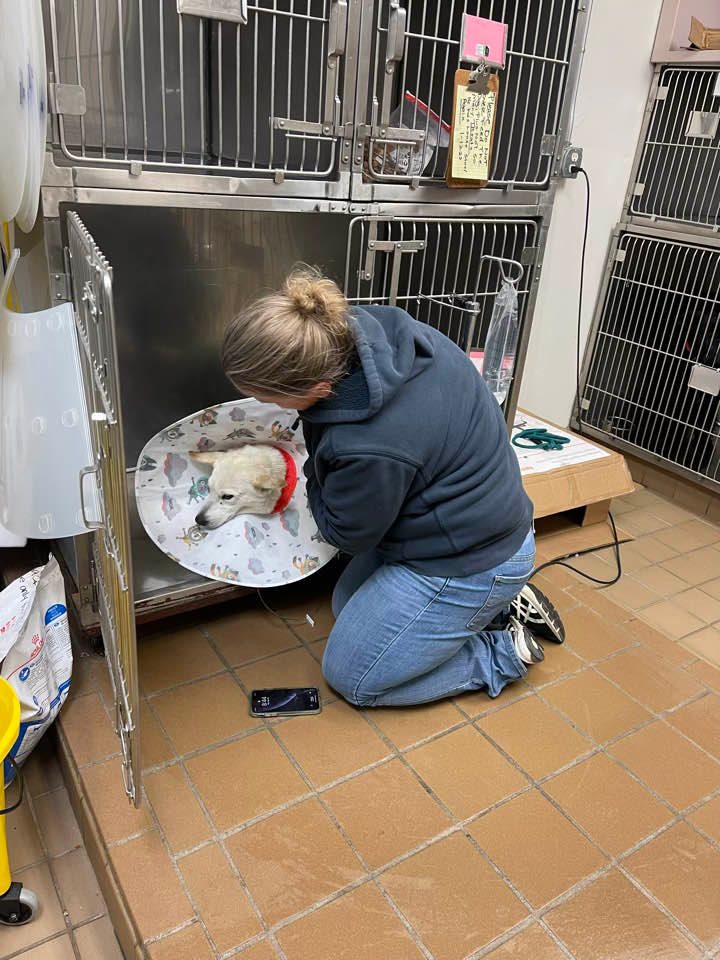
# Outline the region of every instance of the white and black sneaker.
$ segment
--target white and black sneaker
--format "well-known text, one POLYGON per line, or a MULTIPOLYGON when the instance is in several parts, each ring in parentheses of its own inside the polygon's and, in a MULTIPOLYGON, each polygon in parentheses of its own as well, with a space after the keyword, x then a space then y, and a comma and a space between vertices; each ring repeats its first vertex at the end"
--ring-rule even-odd
POLYGON ((516 652, 519 658, 524 664, 529 665, 544 661, 544 650, 540 642, 535 638, 530 630, 516 619, 512 616, 509 622, 508 629, 511 635, 516 652))
POLYGON ((512 615, 522 624, 527 627, 535 634, 553 643, 562 644, 565 639, 565 629, 558 612, 547 596, 537 587, 528 582, 521 590, 512 603, 511 609, 512 615))

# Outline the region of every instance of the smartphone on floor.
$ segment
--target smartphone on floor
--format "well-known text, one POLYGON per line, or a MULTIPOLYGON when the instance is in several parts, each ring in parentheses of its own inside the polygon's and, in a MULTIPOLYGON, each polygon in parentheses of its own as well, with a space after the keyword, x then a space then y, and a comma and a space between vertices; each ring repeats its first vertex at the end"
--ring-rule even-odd
POLYGON ((309 687, 305 688, 284 688, 253 690, 251 694, 251 715, 255 717, 275 717, 309 715, 321 713, 321 706, 318 688, 309 687))

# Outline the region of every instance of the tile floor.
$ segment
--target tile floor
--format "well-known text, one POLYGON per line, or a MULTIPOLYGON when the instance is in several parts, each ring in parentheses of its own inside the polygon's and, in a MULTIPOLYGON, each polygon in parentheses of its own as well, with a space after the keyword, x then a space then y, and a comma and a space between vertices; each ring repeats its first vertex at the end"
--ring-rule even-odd
MULTIPOLYGON (((624 578, 604 591, 556 565, 538 577, 565 617, 567 644, 548 648, 546 661, 494 702, 481 693, 423 708, 359 712, 336 700, 323 682, 319 663, 331 621, 325 593, 289 600, 277 600, 287 624, 250 604, 147 631, 140 645, 145 803, 139 812, 124 805, 104 662, 90 657, 79 660, 74 694, 62 715, 60 728, 91 819, 107 850, 107 869, 122 892, 122 912, 148 960, 412 960, 512 960, 678 960, 720 957, 720 526, 643 489, 614 504, 619 527, 636 540, 623 547, 624 578), (266 684, 316 684, 323 690, 324 710, 320 716, 258 723, 247 715, 247 691, 266 684), (301 620, 309 609, 316 627, 301 620)), ((84 923, 63 936, 67 957, 86 958, 80 934, 106 922, 100 901, 78 915, 67 899, 65 921, 52 896, 51 873, 63 898, 60 869, 73 828, 50 818, 51 803, 31 789, 31 812, 50 833, 32 879, 43 873, 58 933, 84 923)), ((538 542, 539 560, 607 540, 607 527, 572 528, 548 521, 538 542)), ((596 577, 612 575, 611 555, 603 551, 576 562, 596 577)), ((24 960, 63 960, 59 939, 22 956, 24 960)), ((28 927, 28 937, 49 937, 52 930, 28 927)))
MULTIPOLYGON (((85 850, 56 756, 52 732, 40 744, 25 766, 25 797, 20 809, 7 817, 8 849, 14 878, 38 894, 42 911, 34 922, 19 928, 0 927, 0 957, 27 960, 123 960, 96 877, 85 850)), ((9 787, 8 798, 14 797, 14 787, 9 787)))

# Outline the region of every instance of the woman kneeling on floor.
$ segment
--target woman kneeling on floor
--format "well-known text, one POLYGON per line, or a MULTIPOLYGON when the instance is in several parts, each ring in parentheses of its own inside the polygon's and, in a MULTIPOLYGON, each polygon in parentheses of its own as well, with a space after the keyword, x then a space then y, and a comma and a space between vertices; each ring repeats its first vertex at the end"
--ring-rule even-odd
POLYGON ((323 671, 329 684, 347 700, 362 707, 418 704, 483 689, 493 698, 545 656, 538 636, 561 643, 562 626, 548 599, 529 583, 535 553, 531 503, 525 492, 500 407, 469 358, 444 335, 394 306, 350 306, 336 284, 316 271, 303 268, 290 274, 281 290, 258 299, 228 325, 223 348, 223 366, 228 377, 241 393, 300 412, 308 454, 306 470, 309 504, 322 537, 353 558, 339 580, 332 599, 336 621, 324 654, 323 671))

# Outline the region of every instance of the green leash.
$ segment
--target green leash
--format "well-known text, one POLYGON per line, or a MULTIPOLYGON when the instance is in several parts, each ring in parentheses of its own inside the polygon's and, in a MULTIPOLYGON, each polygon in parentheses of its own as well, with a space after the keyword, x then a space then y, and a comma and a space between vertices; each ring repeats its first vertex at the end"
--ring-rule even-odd
POLYGON ((566 445, 571 442, 570 438, 553 434, 549 432, 546 428, 529 428, 519 431, 512 439, 512 444, 521 449, 539 449, 545 451, 559 451, 566 445), (518 442, 521 440, 527 440, 527 443, 518 442))

